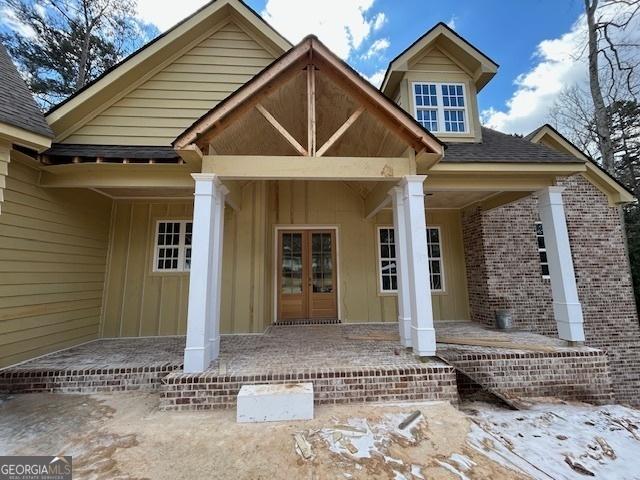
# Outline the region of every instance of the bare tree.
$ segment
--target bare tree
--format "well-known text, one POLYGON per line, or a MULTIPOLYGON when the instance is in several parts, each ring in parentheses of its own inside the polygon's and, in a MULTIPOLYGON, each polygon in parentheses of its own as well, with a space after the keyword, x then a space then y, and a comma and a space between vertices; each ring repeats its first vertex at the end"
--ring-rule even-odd
POLYGON ((614 167, 614 150, 611 138, 611 120, 608 116, 601 79, 600 59, 605 58, 611 77, 610 88, 614 88, 614 79, 616 71, 624 73, 626 86, 629 94, 635 98, 637 86, 633 84, 634 73, 638 64, 625 58, 621 50, 639 46, 634 43, 624 39, 624 33, 631 24, 640 9, 640 0, 606 0, 599 6, 599 0, 584 0, 588 35, 588 54, 589 86, 594 109, 594 117, 602 165, 610 172, 614 167))

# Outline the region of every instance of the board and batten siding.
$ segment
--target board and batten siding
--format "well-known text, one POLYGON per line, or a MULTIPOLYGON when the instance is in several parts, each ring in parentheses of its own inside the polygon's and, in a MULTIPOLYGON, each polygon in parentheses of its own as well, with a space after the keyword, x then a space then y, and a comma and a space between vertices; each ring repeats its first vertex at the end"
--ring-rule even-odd
POLYGON ((170 145, 176 137, 196 120, 244 84, 274 60, 273 56, 236 23, 229 22, 200 43, 172 62, 139 86, 99 114, 65 139, 63 143, 82 144, 170 145))
POLYGON ((13 159, 9 164, 0 223, 0 367, 98 338, 108 243, 111 200, 88 190, 63 190, 43 189, 38 186, 39 171, 13 159))
MULTIPOLYGON (((377 227, 393 225, 391 211, 386 209, 371 220, 364 219, 364 200, 360 193, 344 182, 251 181, 242 188, 242 208, 238 212, 226 208, 223 254, 221 333, 260 333, 274 321, 274 293, 275 227, 318 226, 337 226, 340 305, 341 318, 344 323, 397 321, 396 296, 379 293, 377 227)), ((114 204, 109 265, 102 334, 106 337, 130 336, 183 335, 186 329, 189 278, 187 273, 153 273, 153 264, 156 221, 166 219, 192 219, 193 201, 165 201, 159 200, 117 200, 114 204)), ((435 320, 465 320, 469 319, 464 256, 459 212, 452 210, 427 211, 427 223, 441 227, 446 285, 446 291, 432 295, 435 320)))

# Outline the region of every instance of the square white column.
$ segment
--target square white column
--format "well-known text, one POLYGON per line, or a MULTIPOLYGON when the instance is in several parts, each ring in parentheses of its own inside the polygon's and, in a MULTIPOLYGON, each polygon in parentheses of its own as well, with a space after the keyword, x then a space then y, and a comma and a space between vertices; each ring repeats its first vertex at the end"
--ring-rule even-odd
POLYGON ((403 189, 405 218, 407 235, 407 257, 411 313, 411 335, 413 351, 418 357, 434 356, 436 352, 436 341, 433 323, 433 314, 431 294, 430 275, 426 233, 426 223, 423 184, 427 176, 413 175, 404 177, 401 184, 403 189))
POLYGON ((221 232, 224 222, 224 198, 227 191, 215 174, 192 174, 195 181, 195 195, 192 237, 192 248, 190 278, 187 324, 187 335, 184 362, 184 373, 196 373, 205 371, 213 359, 217 357, 219 350, 219 298, 220 294, 219 267, 222 252, 221 239, 221 232))
POLYGON ((404 198, 403 187, 396 186, 388 193, 392 198, 392 202, 394 226, 394 235, 397 280, 397 300, 399 329, 401 344, 407 348, 412 348, 411 329, 411 311, 407 239, 407 229, 405 217, 404 198))
POLYGON ((563 203, 562 194, 564 187, 554 187, 546 188, 538 193, 538 205, 540 218, 542 223, 551 281, 554 314, 560 338, 568 341, 579 342, 584 341, 583 314, 578 295, 563 203))

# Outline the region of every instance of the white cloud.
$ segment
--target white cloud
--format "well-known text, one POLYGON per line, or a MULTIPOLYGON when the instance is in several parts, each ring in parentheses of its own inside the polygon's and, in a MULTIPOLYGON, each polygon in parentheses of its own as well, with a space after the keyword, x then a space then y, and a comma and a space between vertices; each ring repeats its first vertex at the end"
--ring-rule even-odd
POLYGON ((374 18, 373 23, 373 27, 374 31, 380 29, 385 23, 386 25, 387 19, 386 14, 383 12, 379 12, 374 18))
POLYGON ((539 61, 531 70, 518 76, 514 82, 517 87, 511 98, 507 101, 505 110, 499 110, 491 108, 482 112, 483 120, 488 127, 511 133, 528 133, 544 123, 550 109, 563 89, 586 78, 586 68, 584 60, 576 59, 585 39, 585 19, 583 15, 574 24, 569 32, 556 39, 542 41, 538 46, 535 57, 539 61))
POLYGON ((210 1, 208 0, 138 0, 138 15, 144 22, 154 24, 161 31, 165 31, 196 11, 210 1))
POLYGON ((347 59, 353 51, 358 49, 376 26, 381 27, 386 17, 379 14, 371 19, 367 19, 366 13, 372 8, 374 0, 329 0, 317 1, 283 0, 268 0, 261 16, 282 34, 295 44, 309 34, 314 34, 341 58, 347 59))
POLYGON ((447 23, 446 23, 448 27, 454 30, 456 29, 457 16, 453 15, 447 23))
POLYGON ((379 88, 383 82, 386 71, 386 69, 382 69, 375 72, 375 73, 370 76, 363 75, 368 81, 376 87, 379 88))
POLYGON ((5 7, 0 7, 0 16, 11 30, 13 30, 28 38, 36 39, 36 32, 28 25, 23 23, 18 19, 14 10, 8 6, 3 6, 5 7))
MULTIPOLYGON (((584 14, 578 18, 569 31, 558 38, 545 40, 538 44, 534 57, 538 61, 531 70, 520 75, 515 80, 516 90, 506 104, 506 108, 502 109, 492 107, 480 113, 485 126, 509 133, 528 133, 547 121, 549 112, 561 92, 567 87, 575 85, 585 85, 588 81, 587 56, 584 52, 584 46, 587 38, 586 19, 584 14)), ((617 13, 612 9, 599 11, 601 16, 606 17, 617 13)), ((627 32, 631 32, 637 43, 640 28, 630 28, 627 32)))
POLYGON ((384 51, 390 47, 390 41, 386 38, 382 38, 374 41, 371 45, 366 53, 362 55, 362 59, 369 59, 377 55, 379 55, 384 51))

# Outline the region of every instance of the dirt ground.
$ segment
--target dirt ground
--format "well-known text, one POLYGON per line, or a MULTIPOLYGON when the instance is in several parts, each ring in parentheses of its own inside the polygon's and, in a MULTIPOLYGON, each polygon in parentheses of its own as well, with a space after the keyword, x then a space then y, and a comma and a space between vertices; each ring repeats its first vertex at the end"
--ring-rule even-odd
POLYGON ((438 479, 461 478, 437 462, 458 466, 448 458, 455 453, 462 453, 476 465, 466 474, 470 478, 525 478, 492 461, 465 444, 470 423, 463 413, 446 403, 434 403, 409 406, 319 406, 314 421, 259 424, 236 424, 234 411, 188 412, 159 412, 155 396, 143 394, 99 395, 64 395, 35 394, 6 397, 0 403, 0 455, 57 454, 73 455, 74 478, 106 479, 127 478, 175 479, 182 478, 294 479, 367 478, 427 478, 438 479), (339 436, 350 437, 357 443, 362 431, 348 425, 354 418, 373 426, 369 440, 379 443, 369 457, 365 451, 353 454, 341 445, 356 448, 343 440, 336 445, 343 452, 332 451, 331 442, 339 436), (390 420, 402 419, 417 409, 424 415, 407 428, 408 433, 395 435, 391 425, 390 430, 375 428, 390 420), (301 433, 311 446, 312 458, 304 459, 296 450, 295 433, 301 433))
POLYGON ((576 465, 596 471, 596 478, 635 478, 633 465, 640 454, 640 436, 636 431, 640 412, 613 406, 609 410, 595 407, 544 404, 526 413, 506 411, 493 405, 475 403, 465 407, 466 413, 446 403, 427 403, 408 405, 319 406, 313 421, 253 424, 236 424, 234 411, 186 412, 162 412, 157 409, 157 396, 130 393, 114 395, 68 395, 38 394, 0 397, 0 455, 72 455, 75 479, 178 479, 205 478, 270 479, 463 479, 584 478, 584 473, 577 473, 576 465), (576 445, 570 437, 558 435, 557 430, 567 432, 566 421, 588 425, 567 436, 576 436, 576 445), (405 429, 398 428, 399 423, 417 409, 422 415, 405 429), (548 475, 538 467, 543 456, 554 475, 548 475), (599 443, 589 444, 593 434, 599 443), (600 428, 599 432, 589 432, 589 428, 600 428), (567 464, 567 454, 575 466, 567 464), (618 453, 609 452, 612 446, 618 453))

